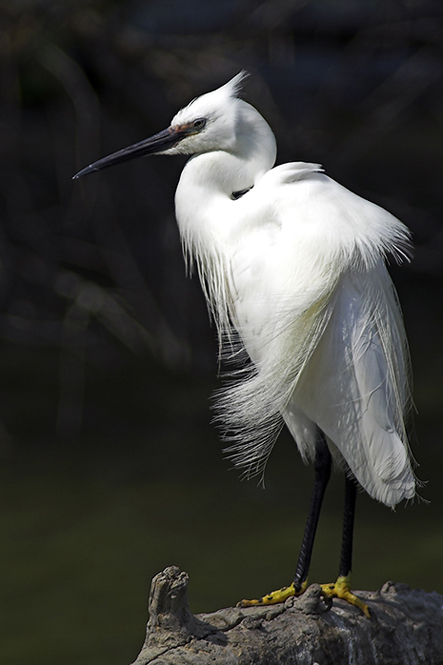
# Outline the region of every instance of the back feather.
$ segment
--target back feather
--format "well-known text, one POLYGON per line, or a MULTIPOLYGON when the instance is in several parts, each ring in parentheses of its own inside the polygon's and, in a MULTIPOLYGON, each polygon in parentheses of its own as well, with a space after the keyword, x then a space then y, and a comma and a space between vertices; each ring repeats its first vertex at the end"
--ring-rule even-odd
MULTIPOLYGON (((253 361, 234 374, 234 383, 217 394, 216 410, 230 445, 227 451, 237 466, 244 467, 246 476, 263 475, 267 460, 282 426, 286 422, 305 460, 314 458, 317 426, 326 434, 337 460, 344 462, 371 496, 391 506, 415 494, 415 480, 410 465, 405 421, 411 406, 409 385, 410 373, 408 349, 396 293, 384 264, 384 255, 389 252, 399 258, 408 252, 408 234, 406 228, 388 213, 351 193, 319 173, 310 173, 311 181, 303 185, 304 172, 297 168, 302 187, 318 188, 315 198, 303 193, 306 209, 297 208, 303 219, 301 235, 284 237, 285 230, 275 232, 295 255, 290 274, 296 276, 294 289, 287 288, 285 297, 271 290, 280 271, 284 283, 289 257, 277 239, 275 256, 285 258, 280 267, 273 263, 272 230, 256 239, 252 230, 247 235, 244 256, 239 249, 232 259, 231 316, 240 343, 253 361), (328 206, 338 190, 338 206, 323 211, 321 198, 326 191, 328 206), (338 226, 319 225, 317 238, 316 219, 328 219, 327 211, 338 226), (253 252, 264 257, 261 263, 246 265, 253 252), (317 256, 316 263, 305 265, 303 256, 317 256), (298 273, 310 276, 297 284, 298 273)), ((286 178, 296 164, 279 167, 263 177, 276 178, 276 170, 286 178)), ((296 218, 290 232, 298 234, 296 218)), ((239 355, 234 348, 233 360, 239 355)))

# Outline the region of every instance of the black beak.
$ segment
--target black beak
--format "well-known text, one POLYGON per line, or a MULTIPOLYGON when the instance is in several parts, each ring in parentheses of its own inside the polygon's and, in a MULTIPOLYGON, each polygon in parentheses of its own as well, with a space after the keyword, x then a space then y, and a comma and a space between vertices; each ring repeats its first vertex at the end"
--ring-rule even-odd
POLYGON ((188 133, 181 127, 173 128, 169 128, 158 133, 144 140, 102 158, 86 167, 73 176, 73 179, 77 179, 87 174, 125 162, 135 158, 151 154, 159 154, 177 145, 188 133))

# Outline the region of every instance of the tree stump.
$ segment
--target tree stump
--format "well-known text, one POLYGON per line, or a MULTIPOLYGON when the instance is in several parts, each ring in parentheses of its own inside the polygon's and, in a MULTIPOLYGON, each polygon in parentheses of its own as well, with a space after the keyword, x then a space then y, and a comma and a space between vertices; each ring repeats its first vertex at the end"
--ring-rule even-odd
POLYGON ((373 617, 369 620, 356 608, 338 599, 327 605, 321 595, 321 586, 312 584, 301 597, 288 599, 285 603, 266 607, 240 608, 225 608, 209 614, 192 615, 187 600, 188 574, 172 566, 155 576, 152 581, 149 602, 149 618, 145 643, 134 665, 334 665, 350 664, 363 665, 443 665, 443 597, 435 592, 427 593, 422 590, 413 590, 404 584, 387 582, 380 591, 372 592, 358 591, 358 595, 368 603, 373 617))

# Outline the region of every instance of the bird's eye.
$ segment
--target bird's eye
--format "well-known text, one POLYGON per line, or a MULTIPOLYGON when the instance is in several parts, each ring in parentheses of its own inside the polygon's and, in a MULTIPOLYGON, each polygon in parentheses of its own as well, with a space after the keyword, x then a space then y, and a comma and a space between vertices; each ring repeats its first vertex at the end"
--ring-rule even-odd
POLYGON ((193 128, 200 130, 204 128, 206 124, 206 119, 204 118, 197 118, 192 124, 193 128))

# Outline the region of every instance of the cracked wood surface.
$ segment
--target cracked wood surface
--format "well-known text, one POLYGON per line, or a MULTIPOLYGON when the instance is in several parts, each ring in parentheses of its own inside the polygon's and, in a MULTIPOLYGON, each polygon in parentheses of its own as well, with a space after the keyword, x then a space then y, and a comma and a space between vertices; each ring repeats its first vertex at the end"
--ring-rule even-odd
POLYGON ((379 592, 358 591, 358 595, 368 603, 373 617, 369 621, 359 610, 340 600, 327 604, 322 597, 320 585, 312 584, 300 598, 290 598, 283 604, 265 607, 241 608, 225 608, 209 614, 192 615, 187 599, 188 574, 171 565, 153 578, 149 600, 149 616, 145 644, 133 665, 281 665, 285 664, 316 665, 356 664, 361 665, 443 665, 443 597, 435 592, 427 593, 422 590, 411 590, 407 585, 387 582, 379 592))

